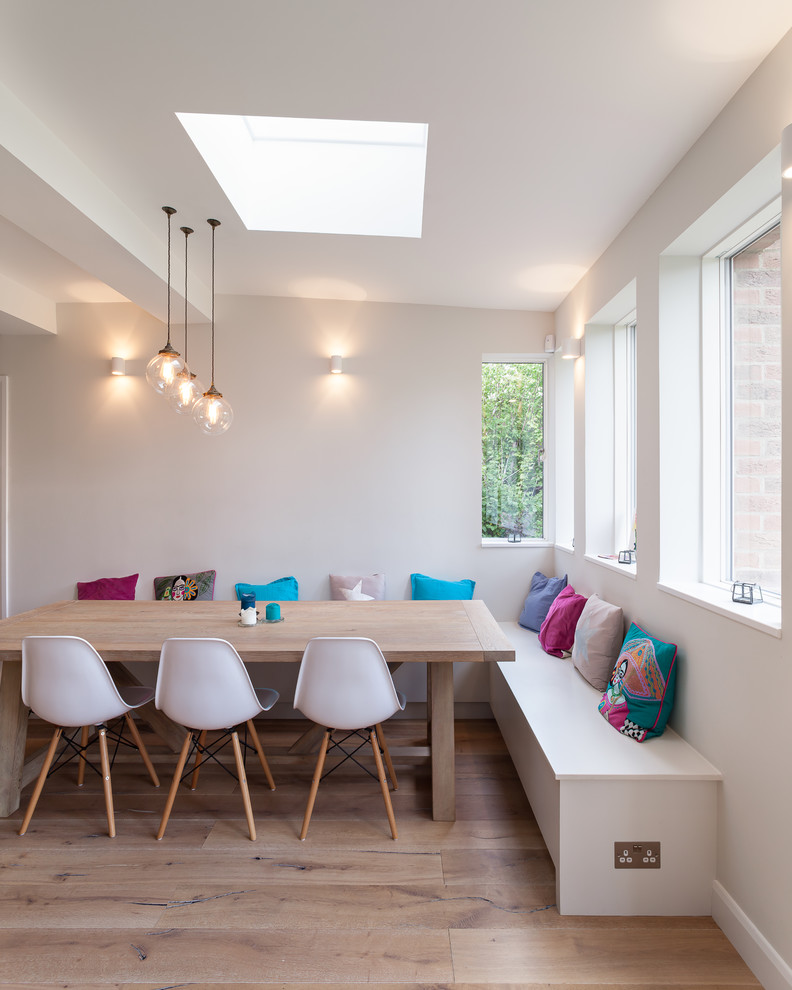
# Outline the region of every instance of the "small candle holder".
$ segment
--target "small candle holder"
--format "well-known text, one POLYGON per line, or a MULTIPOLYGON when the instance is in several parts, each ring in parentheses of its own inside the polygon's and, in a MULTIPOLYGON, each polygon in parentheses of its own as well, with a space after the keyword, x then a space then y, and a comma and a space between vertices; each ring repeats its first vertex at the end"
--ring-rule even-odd
POLYGON ((618 563, 631 564, 635 562, 635 551, 631 550, 624 550, 618 552, 618 563))
POLYGON ((521 533, 516 531, 508 532, 507 538, 507 542, 512 543, 517 543, 521 542, 522 537, 521 533))
POLYGON ((732 586, 732 602, 751 605, 763 602, 762 590, 759 584, 746 582, 734 582, 732 586))

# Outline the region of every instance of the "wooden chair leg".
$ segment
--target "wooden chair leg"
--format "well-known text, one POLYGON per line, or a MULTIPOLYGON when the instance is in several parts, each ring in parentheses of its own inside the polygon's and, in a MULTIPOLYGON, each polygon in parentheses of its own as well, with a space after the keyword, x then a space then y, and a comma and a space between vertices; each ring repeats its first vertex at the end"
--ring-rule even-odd
POLYGON ((205 745, 207 734, 207 730, 201 730, 198 740, 198 747, 196 753, 193 773, 191 777, 190 786, 191 790, 196 790, 200 768, 203 761, 203 756, 202 749, 205 745))
POLYGON ((126 712, 125 719, 131 735, 139 751, 154 786, 159 787, 160 783, 159 779, 133 718, 126 712))
POLYGON ((111 783, 109 758, 105 726, 99 726, 99 735, 100 757, 107 817, 108 829, 108 833, 111 838, 116 834, 115 827, 113 801, 111 783))
POLYGON ((247 726, 251 736, 258 755, 259 760, 266 777, 268 785, 272 791, 275 789, 275 784, 257 732, 252 719, 247 721, 247 726))
POLYGON ((243 760, 241 747, 236 729, 231 734, 239 781, 251 841, 256 841, 256 832, 249 792, 243 760))
POLYGON ((306 837, 318 789, 322 774, 326 756, 331 734, 330 730, 326 730, 320 747, 311 787, 300 836, 300 841, 304 841, 306 837))
POLYGON ((385 764, 392 786, 394 790, 398 789, 398 783, 392 762, 382 726, 381 724, 377 724, 375 728, 384 759, 385 764))
POLYGON ((21 826, 18 832, 20 836, 24 835, 28 827, 41 793, 54 757, 57 746, 62 733, 62 728, 58 727, 55 730, 52 737, 38 778, 25 815, 21 826))
POLYGON ((380 751, 376 730, 372 729, 370 738, 379 779, 393 840, 398 838, 395 819, 393 811, 386 777, 380 751))
POLYGON ((77 786, 80 787, 84 786, 86 761, 82 751, 87 746, 89 735, 89 726, 82 726, 80 742, 81 751, 79 756, 77 780, 77 786))
POLYGON ((159 828, 156 836, 157 840, 162 840, 174 802, 179 783, 184 769, 193 735, 189 729, 184 740, 172 781, 168 797, 159 828))

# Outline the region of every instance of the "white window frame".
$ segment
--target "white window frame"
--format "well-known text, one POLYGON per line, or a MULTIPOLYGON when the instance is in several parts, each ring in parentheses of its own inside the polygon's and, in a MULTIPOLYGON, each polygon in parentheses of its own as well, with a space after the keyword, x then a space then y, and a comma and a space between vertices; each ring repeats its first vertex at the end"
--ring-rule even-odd
MULTIPOLYGON (((554 542, 553 532, 555 519, 554 504, 554 476, 552 454, 554 447, 553 427, 549 411, 553 406, 554 395, 553 384, 552 364, 547 353, 482 353, 481 365, 490 363, 513 364, 543 364, 543 411, 544 445, 543 510, 543 534, 542 538, 524 537, 518 542, 509 542, 507 538, 497 537, 480 537, 482 548, 507 548, 511 549, 542 546, 552 546, 554 542)), ((481 461, 479 467, 479 506, 481 499, 481 461)), ((479 425, 479 444, 481 444, 481 419, 479 425)), ((481 511, 479 507, 479 521, 481 516, 481 511)))
MULTIPOLYGON (((702 501, 707 510, 702 513, 702 582, 728 592, 733 581, 732 560, 733 538, 732 350, 733 342, 731 280, 731 260, 740 252, 780 223, 780 203, 773 202, 733 231, 702 257, 702 501)), ((781 595, 763 588, 763 596, 772 604, 781 605, 781 595)))

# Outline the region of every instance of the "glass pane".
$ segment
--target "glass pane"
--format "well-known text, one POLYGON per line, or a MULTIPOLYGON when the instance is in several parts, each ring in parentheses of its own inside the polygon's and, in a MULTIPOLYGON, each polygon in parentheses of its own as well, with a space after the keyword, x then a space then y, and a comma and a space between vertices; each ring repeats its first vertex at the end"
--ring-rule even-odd
POLYGON ((758 582, 764 590, 780 593, 781 585, 781 309, 780 228, 776 226, 732 257, 732 431, 731 446, 732 468, 732 573, 729 580, 758 582))
POLYGON ((544 531, 544 364, 539 363, 484 363, 482 371, 482 537, 507 537, 514 534, 528 538, 543 538, 544 531))

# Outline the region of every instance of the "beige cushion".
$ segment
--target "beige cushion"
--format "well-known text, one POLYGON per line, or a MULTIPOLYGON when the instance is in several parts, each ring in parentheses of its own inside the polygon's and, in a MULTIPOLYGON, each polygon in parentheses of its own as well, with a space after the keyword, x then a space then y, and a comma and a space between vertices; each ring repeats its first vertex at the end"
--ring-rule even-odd
POLYGON ((361 600, 348 598, 343 594, 344 590, 351 591, 359 585, 358 591, 371 599, 384 600, 385 596, 385 575, 376 573, 371 575, 360 575, 348 576, 332 574, 329 576, 330 580, 331 600, 337 601, 344 600, 361 600))
POLYGON ((592 595, 587 601, 577 623, 571 656, 573 663, 585 679, 600 691, 605 691, 619 656, 624 636, 624 622, 622 609, 592 595))

